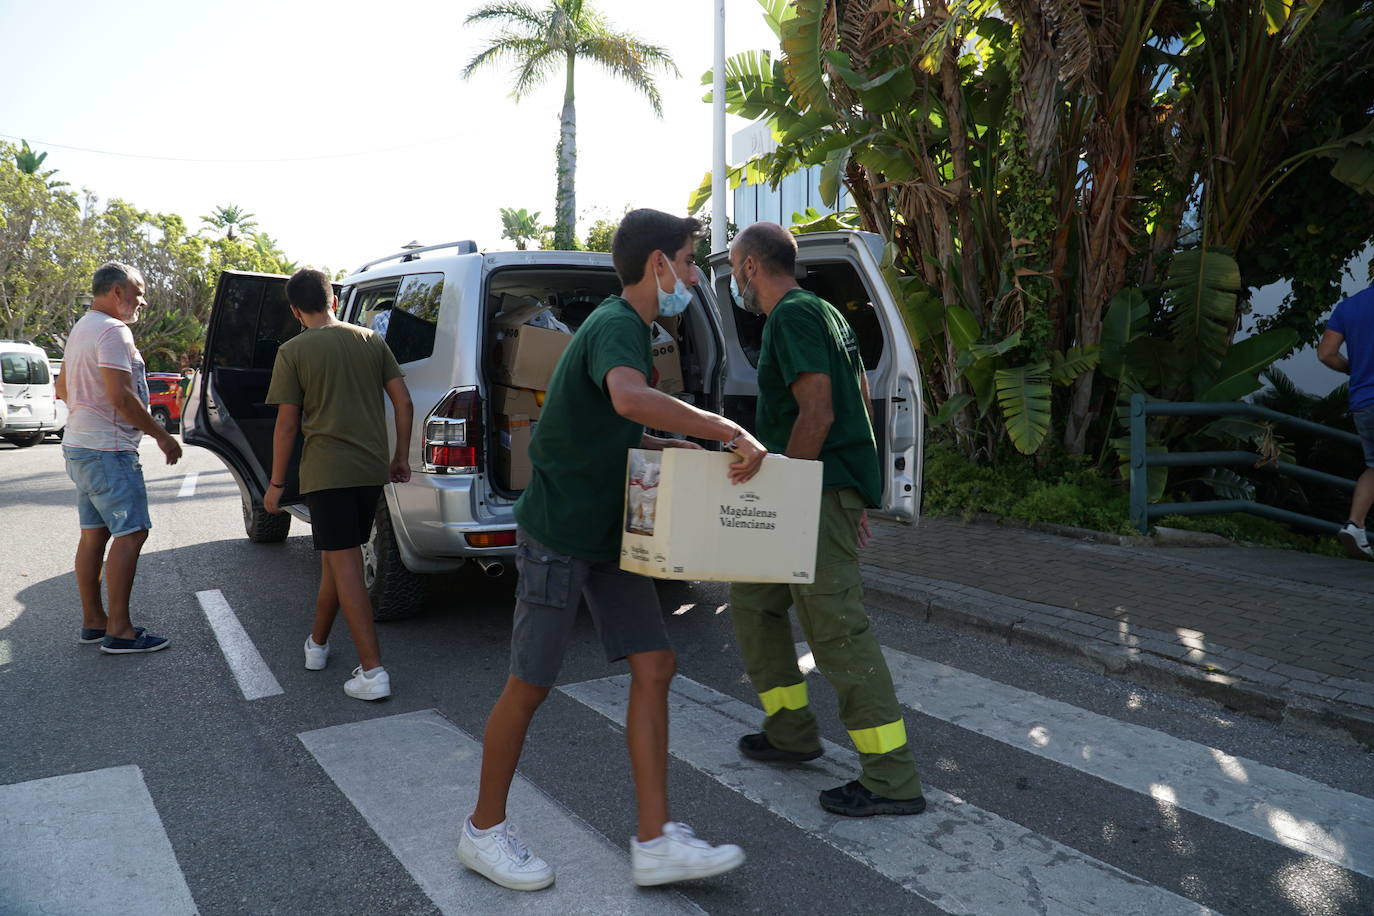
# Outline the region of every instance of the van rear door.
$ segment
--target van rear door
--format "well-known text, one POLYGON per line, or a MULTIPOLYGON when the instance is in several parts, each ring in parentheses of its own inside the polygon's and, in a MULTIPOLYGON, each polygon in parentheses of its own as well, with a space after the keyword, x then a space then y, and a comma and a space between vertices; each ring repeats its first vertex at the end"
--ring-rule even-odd
MULTIPOLYGON (((920 507, 923 417, 917 359, 895 298, 881 273, 882 241, 878 235, 851 231, 809 234, 798 237, 798 284, 836 306, 854 330, 867 374, 873 403, 879 458, 885 473, 881 515, 914 522, 920 507)), ((733 307, 729 291, 730 269, 726 254, 713 255, 714 299, 724 338, 725 354, 722 413, 752 431, 758 390, 756 368, 765 319, 733 307)))
MULTIPOLYGON (((208 328, 202 371, 198 373, 183 418, 183 442, 212 450, 226 465, 238 482, 244 501, 245 518, 261 508, 271 468, 273 433, 277 410, 265 401, 278 348, 301 330, 285 298, 286 276, 224 270, 219 277, 208 328)), ((299 504, 298 471, 301 441, 298 437, 281 504, 299 504)), ((302 508, 293 505, 291 513, 308 519, 302 508)))

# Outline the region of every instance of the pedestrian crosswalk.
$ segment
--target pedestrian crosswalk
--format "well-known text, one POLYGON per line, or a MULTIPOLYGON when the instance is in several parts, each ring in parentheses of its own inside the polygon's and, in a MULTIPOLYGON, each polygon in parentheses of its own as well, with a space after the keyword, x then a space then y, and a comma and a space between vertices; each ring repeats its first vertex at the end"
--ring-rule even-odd
MULTIPOLYGON (((859 767, 853 749, 826 741, 824 757, 801 767, 766 766, 739 757, 734 738, 759 724, 759 709, 713 686, 679 674, 670 694, 670 755, 728 804, 744 805, 795 839, 843 854, 835 859, 891 882, 895 912, 926 911, 953 914, 1122 914, 1199 916, 1215 911, 1183 881, 1164 886, 1125 869, 1110 849, 1074 849, 1075 839, 1017 822, 1018 811, 987 809, 939 788, 939 771, 927 771, 928 811, 920 817, 853 820, 826 814, 816 803, 817 791, 850 779, 859 767)), ((1242 843, 1283 849, 1291 881, 1330 906, 1299 906, 1303 912, 1361 912, 1374 876, 1374 801, 1294 773, 888 647, 884 651, 908 717, 927 716, 992 741, 1008 755, 1052 762, 1123 800, 1147 799, 1164 809, 1190 812, 1242 843)), ((458 833, 475 800, 481 761, 480 736, 464 731, 435 709, 394 713, 302 732, 296 736, 324 779, 358 815, 440 913, 674 914, 710 912, 748 872, 711 880, 709 895, 695 897, 691 886, 645 891, 629 882, 628 836, 606 836, 577 815, 578 799, 559 798, 519 775, 511 791, 511 810, 532 846, 559 869, 554 888, 530 895, 506 891, 463 869, 456 860, 458 833)), ((0 913, 195 913, 198 906, 177 857, 203 855, 193 842, 174 851, 139 767, 123 766, 0 787, 0 913)), ((567 708, 623 728, 629 676, 617 675, 561 685, 567 708)), ((804 671, 812 666, 805 645, 797 646, 804 671)), ((754 836, 720 836, 748 848, 754 836)))

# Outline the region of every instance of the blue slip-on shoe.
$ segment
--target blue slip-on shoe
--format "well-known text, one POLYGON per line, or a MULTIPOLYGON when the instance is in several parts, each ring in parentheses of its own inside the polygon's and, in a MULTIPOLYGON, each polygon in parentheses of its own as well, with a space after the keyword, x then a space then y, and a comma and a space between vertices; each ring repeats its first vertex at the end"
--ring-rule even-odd
POLYGON ((108 654, 128 654, 154 652, 166 648, 169 644, 169 639, 149 634, 145 631, 137 634, 135 639, 125 639, 109 636, 104 637, 101 645, 100 652, 108 654))
MULTIPOLYGON (((80 636, 78 642, 81 644, 92 644, 102 642, 106 634, 106 629, 99 629, 83 628, 80 632, 80 636)), ((143 627, 135 627, 136 638, 147 630, 143 627)))

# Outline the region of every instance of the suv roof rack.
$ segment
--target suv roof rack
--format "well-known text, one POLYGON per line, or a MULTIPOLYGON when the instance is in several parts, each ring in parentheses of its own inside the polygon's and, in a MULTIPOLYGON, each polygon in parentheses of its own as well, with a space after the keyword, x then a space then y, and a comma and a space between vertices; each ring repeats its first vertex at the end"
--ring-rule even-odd
POLYGON ((472 240, 460 240, 451 242, 409 249, 404 249, 393 254, 367 262, 353 273, 363 273, 372 267, 385 262, 398 259, 404 263, 418 258, 421 253, 450 248, 457 248, 456 254, 472 254, 477 252, 476 242, 472 240))

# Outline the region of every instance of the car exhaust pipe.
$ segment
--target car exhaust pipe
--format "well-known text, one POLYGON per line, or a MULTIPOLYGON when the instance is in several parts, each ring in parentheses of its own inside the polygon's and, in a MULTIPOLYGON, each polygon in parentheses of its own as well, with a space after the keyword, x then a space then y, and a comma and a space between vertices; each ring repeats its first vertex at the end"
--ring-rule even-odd
POLYGON ((478 558, 476 561, 485 575, 491 578, 497 578, 502 576, 505 571, 505 565, 501 560, 488 558, 478 558))

